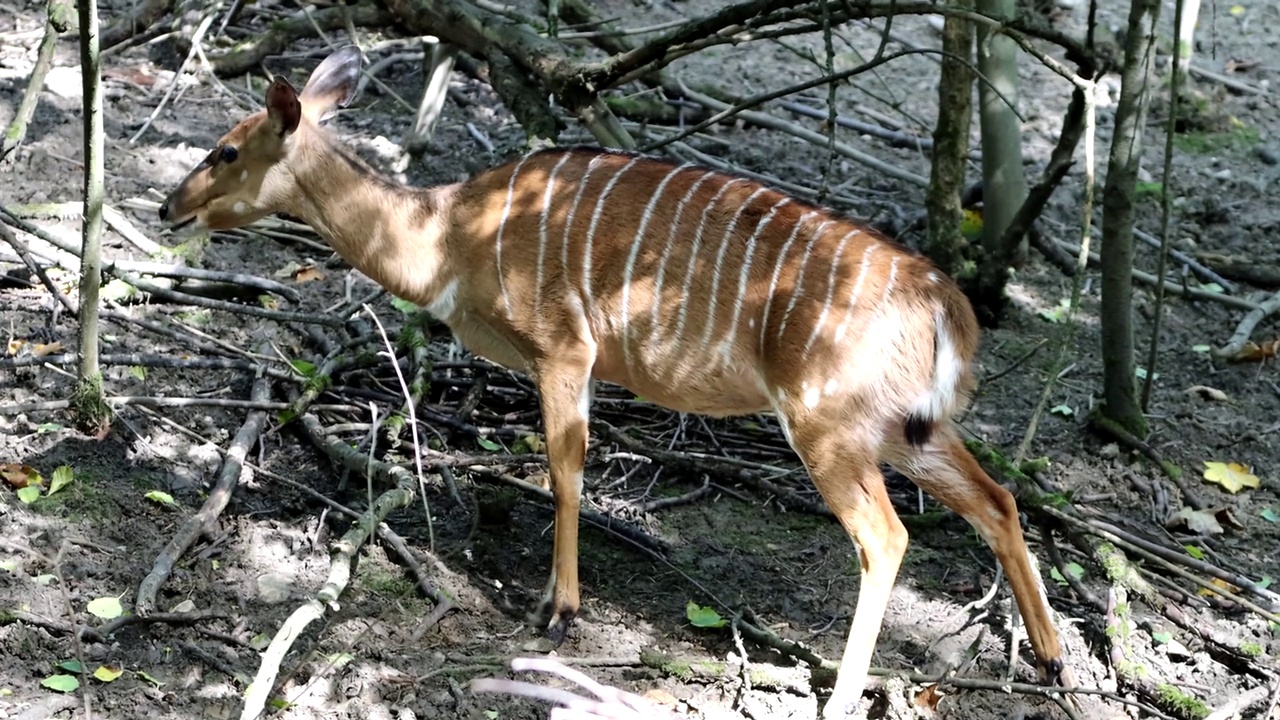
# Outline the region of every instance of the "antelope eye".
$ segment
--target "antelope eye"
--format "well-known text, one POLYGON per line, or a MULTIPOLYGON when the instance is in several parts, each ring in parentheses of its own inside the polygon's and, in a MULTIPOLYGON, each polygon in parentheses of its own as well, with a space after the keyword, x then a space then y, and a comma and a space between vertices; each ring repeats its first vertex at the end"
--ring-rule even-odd
POLYGON ((231 146, 224 146, 220 149, 219 156, 219 160, 222 162, 227 164, 234 163, 238 157, 238 152, 236 148, 231 146))

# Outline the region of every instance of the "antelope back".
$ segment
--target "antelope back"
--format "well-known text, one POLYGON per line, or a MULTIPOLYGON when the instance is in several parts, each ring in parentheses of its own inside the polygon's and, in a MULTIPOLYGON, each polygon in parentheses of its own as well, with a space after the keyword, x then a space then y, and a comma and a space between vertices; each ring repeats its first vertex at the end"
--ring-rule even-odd
MULTIPOLYGON (((453 308, 473 308, 501 333, 518 339, 516 351, 531 358, 551 356, 566 343, 589 340, 597 346, 596 375, 675 409, 721 415, 770 409, 781 394, 797 393, 812 407, 825 397, 860 398, 902 421, 908 407, 931 388, 940 326, 956 361, 955 390, 963 392, 977 335, 971 311, 953 283, 924 259, 862 224, 740 177, 626 153, 572 148, 536 152, 469 180, 456 193, 447 232, 451 266, 459 283, 453 308)), ((934 419, 954 403, 949 397, 931 414, 934 419)))

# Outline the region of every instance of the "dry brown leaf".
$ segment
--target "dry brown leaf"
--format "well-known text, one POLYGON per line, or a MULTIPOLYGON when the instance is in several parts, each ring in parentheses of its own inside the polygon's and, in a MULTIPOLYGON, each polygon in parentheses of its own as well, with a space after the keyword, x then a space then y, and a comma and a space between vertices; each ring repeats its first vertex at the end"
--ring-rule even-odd
POLYGON ((1251 341, 1245 344, 1240 351, 1227 359, 1238 362, 1257 361, 1263 361, 1280 355, 1280 338, 1259 344, 1251 341))
POLYGON ((7 343, 6 352, 7 356, 14 356, 18 355, 27 343, 23 340, 15 338, 11 338, 7 343))
POLYGON ((43 480, 38 471, 30 466, 19 463, 0 464, 0 474, 13 488, 20 489, 32 484, 37 485, 42 484, 43 480))
POLYGON ((312 265, 301 268, 293 274, 293 279, 298 283, 302 283, 317 280, 322 280, 326 277, 325 273, 316 266, 312 265))
POLYGON ((921 709, 924 713, 929 714, 936 712, 938 704, 944 695, 939 690, 937 684, 931 684, 924 687, 916 696, 914 702, 917 708, 921 709))
POLYGON ((1216 535, 1224 533, 1224 529, 1214 514, 1208 511, 1202 511, 1184 507, 1169 517, 1166 521, 1166 527, 1172 530, 1185 529, 1189 532, 1199 535, 1216 535))
POLYGON ((1185 392, 1198 396, 1206 400, 1211 400, 1224 402, 1229 399, 1228 395, 1219 389, 1203 385, 1192 385, 1185 392))

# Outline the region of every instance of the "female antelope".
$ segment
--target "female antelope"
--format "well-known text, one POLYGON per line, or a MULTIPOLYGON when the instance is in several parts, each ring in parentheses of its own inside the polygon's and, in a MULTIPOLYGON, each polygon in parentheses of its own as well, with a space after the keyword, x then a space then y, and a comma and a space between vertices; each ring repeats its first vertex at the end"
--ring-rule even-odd
POLYGON ((891 506, 877 462, 889 462, 978 529, 1004 568, 1026 625, 1042 682, 1058 682, 1063 668, 1058 636, 1028 557, 1013 497, 985 473, 959 440, 950 417, 967 402, 979 332, 972 309, 955 284, 928 262, 861 224, 743 178, 633 154, 580 148, 537 151, 457 184, 431 188, 404 187, 379 175, 320 127, 321 120, 353 97, 361 61, 359 50, 349 46, 319 64, 300 95, 280 76, 266 92, 266 108, 238 123, 164 201, 159 216, 176 224, 198 221, 211 229, 230 229, 280 211, 305 219, 348 262, 398 296, 419 304, 447 324, 471 352, 530 375, 538 387, 556 509, 552 568, 539 614, 553 640, 561 643, 578 609, 578 519, 593 381, 613 382, 670 409, 720 416, 772 411, 824 499, 857 545, 862 570, 860 592, 836 685, 823 715, 830 720, 851 714, 862 692, 886 605, 907 544, 907 532, 891 506))

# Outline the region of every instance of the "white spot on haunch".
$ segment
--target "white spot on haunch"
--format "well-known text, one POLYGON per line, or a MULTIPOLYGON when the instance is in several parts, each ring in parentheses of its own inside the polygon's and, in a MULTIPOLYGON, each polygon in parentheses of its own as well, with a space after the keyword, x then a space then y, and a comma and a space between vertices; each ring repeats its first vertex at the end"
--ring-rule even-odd
POLYGON ((818 404, 820 399, 820 391, 818 387, 814 386, 805 389, 803 395, 803 403, 806 408, 811 409, 815 408, 818 404))
POLYGON ((823 387, 823 394, 828 396, 834 394, 839 387, 839 382, 835 377, 827 380, 823 387))
POLYGON ((426 306, 426 310, 433 316, 443 321, 448 319, 453 313, 456 307, 457 292, 459 283, 456 278, 446 285, 433 301, 426 306))
POLYGON ((935 272, 932 271, 927 274, 928 281, 932 284, 936 284, 939 280, 939 275, 935 272))
POLYGON ((249 211, 249 207, 246 203, 242 201, 237 201, 233 206, 233 212, 239 215, 246 215, 249 211))
POLYGON ((243 182, 247 181, 249 174, 248 170, 242 170, 242 171, 239 177, 239 181, 243 183, 243 182))

